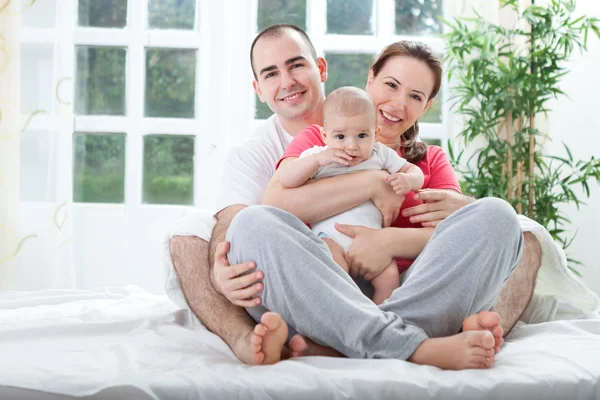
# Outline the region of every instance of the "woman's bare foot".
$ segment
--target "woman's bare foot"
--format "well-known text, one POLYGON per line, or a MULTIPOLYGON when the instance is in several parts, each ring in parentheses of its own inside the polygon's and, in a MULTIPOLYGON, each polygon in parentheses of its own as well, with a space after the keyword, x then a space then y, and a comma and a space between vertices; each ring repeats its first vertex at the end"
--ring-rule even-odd
POLYGON ((494 336, 487 330, 465 332, 449 337, 426 339, 415 351, 410 357, 409 361, 414 363, 434 366, 444 369, 452 370, 473 369, 486 369, 492 366, 494 359, 494 336))
POLYGON ((253 354, 253 364, 258 365, 267 365, 276 363, 280 361, 283 348, 288 336, 288 327, 279 314, 271 312, 267 312, 261 316, 261 323, 256 325, 250 339, 250 349, 253 354))
POLYGON ((289 343, 290 353, 290 357, 313 356, 341 357, 345 357, 344 355, 338 352, 332 348, 320 345, 314 342, 300 334, 295 334, 291 339, 289 343))
POLYGON ((489 312, 482 312, 468 316, 463 323, 463 332, 470 331, 478 331, 485 330, 489 331, 493 334, 495 341, 494 349, 496 354, 504 342, 500 316, 495 312, 487 311, 489 312))

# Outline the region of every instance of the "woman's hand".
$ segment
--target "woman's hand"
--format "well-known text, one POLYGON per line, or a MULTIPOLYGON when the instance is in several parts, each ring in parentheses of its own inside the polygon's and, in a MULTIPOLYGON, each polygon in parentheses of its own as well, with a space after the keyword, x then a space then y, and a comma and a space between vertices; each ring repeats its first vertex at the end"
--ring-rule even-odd
POLYGON ((435 227, 444 219, 459 209, 475 201, 475 199, 451 190, 435 189, 424 189, 415 194, 415 199, 424 201, 424 204, 408 208, 402 211, 402 215, 409 218, 410 222, 415 223, 420 223, 425 227, 435 227))
POLYGON ((218 244, 215 255, 215 261, 212 272, 212 282, 213 286, 217 292, 225 297, 232 303, 238 306, 247 308, 260 305, 263 300, 259 297, 252 297, 263 291, 263 283, 259 282, 263 277, 263 273, 260 271, 250 273, 257 265, 253 262, 247 262, 240 264, 230 265, 227 257, 227 253, 231 244, 226 241, 218 244))
POLYGON ((336 222, 335 226, 337 230, 343 234, 353 238, 352 244, 346 253, 346 260, 348 264, 350 275, 355 276, 362 276, 369 281, 380 274, 391 262, 393 258, 390 247, 387 243, 386 229, 373 229, 362 226, 338 224, 336 222))

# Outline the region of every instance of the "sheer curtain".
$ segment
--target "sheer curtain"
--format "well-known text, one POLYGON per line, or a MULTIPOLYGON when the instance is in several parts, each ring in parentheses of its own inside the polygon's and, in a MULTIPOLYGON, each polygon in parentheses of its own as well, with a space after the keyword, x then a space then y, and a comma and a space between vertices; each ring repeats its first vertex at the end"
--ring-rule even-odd
MULTIPOLYGON (((57 83, 53 67, 57 60, 57 46, 50 42, 39 44, 22 35, 22 25, 26 26, 36 19, 28 15, 32 2, 10 1, 0 1, 0 207, 0 290, 31 290, 75 287, 75 277, 73 263, 70 175, 63 166, 66 158, 71 157, 69 146, 64 146, 71 134, 68 128, 69 108, 59 102, 57 83)), ((44 24, 54 20, 54 7, 45 7, 44 12, 44 24)), ((35 35, 42 36, 51 29, 48 25, 34 28, 35 35)))

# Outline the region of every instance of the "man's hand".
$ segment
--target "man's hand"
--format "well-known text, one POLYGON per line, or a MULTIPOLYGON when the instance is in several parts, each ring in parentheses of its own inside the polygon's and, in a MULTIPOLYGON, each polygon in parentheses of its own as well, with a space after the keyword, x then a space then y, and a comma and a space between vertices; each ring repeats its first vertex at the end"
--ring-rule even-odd
POLYGON ((362 276, 367 280, 371 280, 383 272, 387 266, 389 266, 393 258, 391 254, 390 248, 387 244, 385 230, 381 229, 373 229, 362 226, 338 224, 336 222, 335 226, 338 231, 343 234, 353 238, 352 244, 346 253, 346 260, 348 264, 350 275, 355 276, 362 276))
POLYGON ((324 151, 313 156, 320 166, 326 166, 331 164, 336 163, 347 166, 352 159, 352 157, 342 150, 338 149, 328 149, 324 151))
POLYGON ((262 271, 248 273, 257 267, 254 262, 247 262, 230 266, 226 253, 229 251, 230 243, 226 241, 218 244, 215 255, 215 261, 211 279, 213 286, 217 292, 225 297, 232 303, 238 306, 247 308, 260 305, 262 301, 261 297, 252 298, 263 290, 263 283, 259 282, 263 277, 262 271))
POLYGON ((403 210, 402 215, 409 218, 411 223, 420 223, 425 227, 435 227, 444 219, 459 209, 475 201, 475 199, 450 190, 434 189, 425 189, 415 193, 415 199, 424 201, 424 204, 416 206, 403 210))
POLYGON ((377 173, 377 177, 372 181, 371 194, 371 200, 379 210, 383 217, 383 227, 389 227, 395 221, 398 216, 401 206, 404 201, 404 196, 398 196, 387 181, 389 174, 384 171, 373 171, 377 173))

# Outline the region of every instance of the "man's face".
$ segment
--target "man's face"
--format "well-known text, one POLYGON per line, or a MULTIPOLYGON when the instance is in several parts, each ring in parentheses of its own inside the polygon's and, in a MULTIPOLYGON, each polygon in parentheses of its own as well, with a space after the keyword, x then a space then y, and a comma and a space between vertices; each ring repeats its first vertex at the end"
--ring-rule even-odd
POLYGON ((272 111, 284 120, 293 120, 305 118, 311 115, 317 107, 321 107, 324 95, 321 83, 325 81, 327 76, 325 59, 320 58, 315 61, 311 54, 310 48, 299 33, 287 29, 278 37, 264 37, 259 39, 255 45, 253 56, 255 73, 258 79, 252 83, 261 101, 266 102, 272 111))

